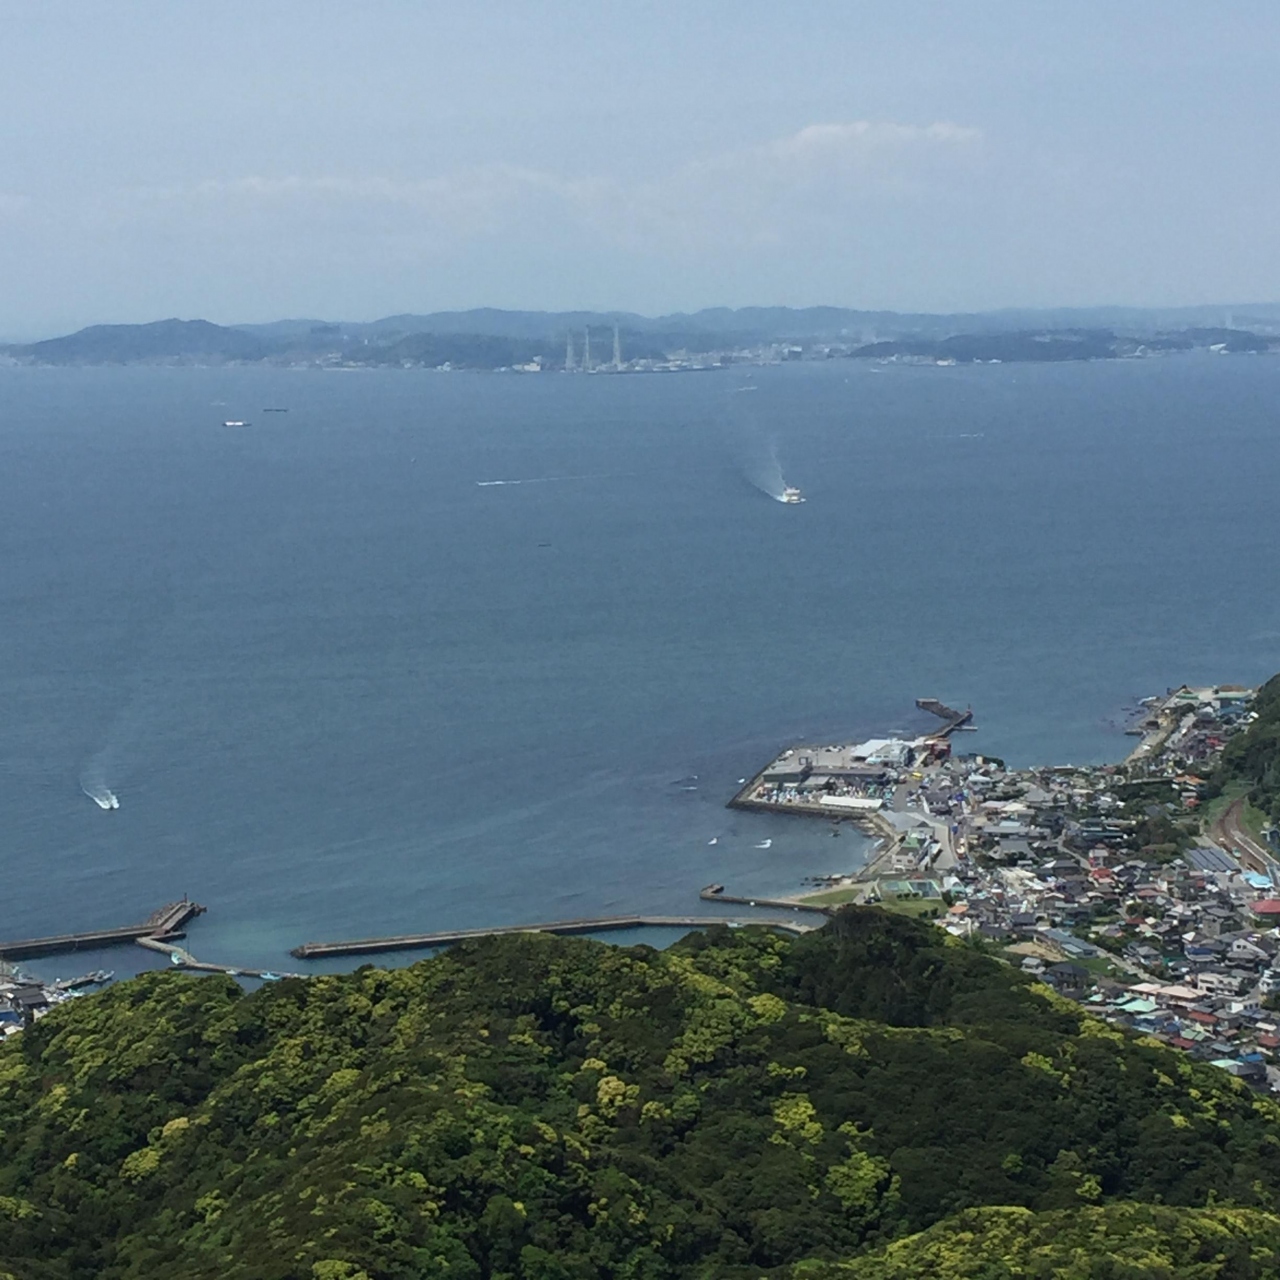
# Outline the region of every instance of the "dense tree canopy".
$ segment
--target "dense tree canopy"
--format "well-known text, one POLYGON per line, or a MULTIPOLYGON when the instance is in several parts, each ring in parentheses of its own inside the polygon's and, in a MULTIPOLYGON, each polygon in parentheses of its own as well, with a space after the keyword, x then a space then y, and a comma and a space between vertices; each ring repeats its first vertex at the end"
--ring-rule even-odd
POLYGON ((1268 1280, 1280 1273, 1280 1218, 1251 1209, 1173 1209, 1161 1206, 1116 1203, 1111 1205, 1038 1213, 1010 1207, 971 1210, 849 1263, 800 1263, 793 1271, 794 1280, 1041 1280, 1268 1280))
POLYGON ((1224 749, 1219 766, 1211 782, 1211 790, 1216 793, 1236 783, 1247 787, 1249 801, 1276 822, 1280 822, 1280 675, 1276 675, 1262 686, 1252 707, 1258 717, 1245 732, 1231 739, 1224 749))
MULTIPOLYGON (((991 1205, 1007 1216, 965 1217, 979 1252, 1001 1250, 1037 1231, 1084 1242, 1119 1231, 1138 1249, 1163 1219, 1112 1215, 1128 1205, 1162 1205, 1210 1241, 1247 1237, 1272 1250, 1280 1175, 1280 1109, 1223 1074, 1098 1023, 1004 965, 922 923, 852 907, 821 932, 790 943, 767 932, 713 928, 666 952, 531 935, 477 941, 407 969, 283 981, 246 996, 231 980, 154 973, 60 1007, 0 1051, 0 1269, 24 1280, 136 1280, 158 1276, 241 1280, 405 1280, 436 1276, 521 1280, 758 1276, 855 1258, 874 1276, 901 1276, 911 1248, 937 1251, 941 1220, 991 1205), (1208 1205, 1225 1219, 1185 1214, 1208 1205)), ((1114 1272, 1244 1277, 1265 1271, 1114 1272)), ((956 1276, 1041 1273, 952 1270, 956 1276)))

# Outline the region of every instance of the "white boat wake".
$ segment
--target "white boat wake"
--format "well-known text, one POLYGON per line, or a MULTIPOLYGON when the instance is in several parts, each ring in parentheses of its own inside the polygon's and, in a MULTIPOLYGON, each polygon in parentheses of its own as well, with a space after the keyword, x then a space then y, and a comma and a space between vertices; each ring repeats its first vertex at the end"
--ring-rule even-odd
POLYGON ((115 810, 120 808, 118 797, 103 782, 81 778, 81 790, 103 810, 115 810))
POLYGON ((483 480, 474 481, 477 487, 513 486, 609 479, 616 478, 610 474, 600 475, 572 475, 524 478, 510 478, 483 480))
POLYGON ((805 501, 799 490, 786 484, 778 457, 776 443, 767 443, 759 434, 748 438, 742 465, 745 476, 752 485, 776 501, 785 504, 795 504, 805 501))
POLYGON ((776 447, 770 446, 767 450, 757 449, 747 460, 745 470, 748 480, 758 489, 776 501, 782 502, 787 488, 776 453, 776 447))
POLYGON ((760 849, 770 849, 772 844, 772 839, 767 839, 755 845, 755 848, 760 849))

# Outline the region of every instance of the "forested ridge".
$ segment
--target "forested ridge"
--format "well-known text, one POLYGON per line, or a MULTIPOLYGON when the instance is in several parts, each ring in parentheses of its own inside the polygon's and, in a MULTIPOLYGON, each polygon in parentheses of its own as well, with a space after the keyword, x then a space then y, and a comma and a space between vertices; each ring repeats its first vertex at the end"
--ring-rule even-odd
POLYGON ((1135 1276, 1244 1278, 1276 1275, 1280 1246, 1280 1108, 1217 1070, 1105 1026, 998 961, 923 924, 870 909, 847 908, 823 931, 791 942, 761 931, 712 928, 666 952, 535 935, 485 939, 406 969, 283 981, 246 996, 231 980, 156 972, 60 1007, 0 1050, 0 1272, 25 1280, 228 1277, 232 1280, 591 1279, 786 1276, 1135 1276))
POLYGON ((1218 767, 1210 783, 1210 791, 1215 794, 1234 784, 1245 786, 1250 803, 1280 824, 1280 675, 1276 675, 1260 688, 1252 707, 1258 717, 1244 732, 1232 738, 1225 747, 1218 767))

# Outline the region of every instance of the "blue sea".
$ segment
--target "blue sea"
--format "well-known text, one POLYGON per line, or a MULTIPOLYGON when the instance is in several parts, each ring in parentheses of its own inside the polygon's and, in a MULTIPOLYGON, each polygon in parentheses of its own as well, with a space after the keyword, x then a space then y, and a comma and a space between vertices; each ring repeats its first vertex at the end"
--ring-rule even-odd
MULTIPOLYGON (((240 369, 0 369, 0 937, 28 936, 128 923, 186 892, 209 908, 189 934, 201 959, 282 968, 299 942, 602 914, 698 912, 697 890, 713 880, 747 893, 796 892, 804 877, 856 869, 868 848, 856 832, 726 811, 738 783, 789 742, 923 728, 917 695, 973 706, 979 730, 957 744, 1020 764, 1120 759, 1125 706, 1182 681, 1260 681, 1280 668, 1280 360, 1184 356, 1140 362, 883 369, 849 361, 671 375, 591 376, 240 369), (781 474, 808 502, 783 506, 762 492, 781 474), (112 790, 121 807, 102 811, 81 785, 112 790)), ((129 947, 31 964, 42 976, 147 966, 154 957, 129 947)))

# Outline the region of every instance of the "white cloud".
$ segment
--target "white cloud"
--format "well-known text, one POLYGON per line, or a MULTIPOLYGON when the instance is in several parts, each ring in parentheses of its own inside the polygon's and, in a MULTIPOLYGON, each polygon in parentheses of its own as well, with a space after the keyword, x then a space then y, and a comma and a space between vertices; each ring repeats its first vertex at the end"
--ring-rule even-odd
POLYGON ((790 136, 767 145, 763 150, 771 151, 780 156, 860 153, 865 154, 872 150, 925 146, 968 146, 981 141, 981 131, 947 122, 938 122, 922 127, 889 122, 858 121, 854 122, 809 125, 790 136))
POLYGON ((252 175, 228 179, 210 179, 189 185, 130 189, 112 193, 98 201, 97 209, 102 218, 123 223, 140 218, 170 221, 176 215, 195 220, 204 218, 273 219, 281 216, 322 221, 341 220, 367 213, 422 219, 441 230, 469 236, 498 230, 506 213, 530 195, 555 184, 549 176, 533 170, 489 165, 439 177, 409 180, 377 175, 287 176, 252 175))
POLYGON ((915 196, 942 187, 977 158, 981 133, 949 123, 916 126, 887 122, 859 121, 811 125, 785 137, 692 162, 651 183, 611 189, 612 206, 601 200, 596 211, 627 232, 630 241, 665 237, 672 244, 694 249, 713 243, 745 245, 770 243, 819 223, 836 223, 879 201, 915 196))
POLYGON ((254 175, 116 192, 95 201, 93 220, 118 228, 137 221, 201 233, 265 231, 275 223, 420 240, 427 250, 497 235, 524 237, 587 233, 603 241, 633 250, 674 252, 771 243, 817 223, 836 224, 876 201, 910 199, 943 186, 976 160, 982 141, 980 132, 944 121, 920 126, 889 122, 815 123, 783 137, 697 159, 644 182, 606 175, 573 177, 534 167, 489 164, 422 179, 377 175, 254 175))

